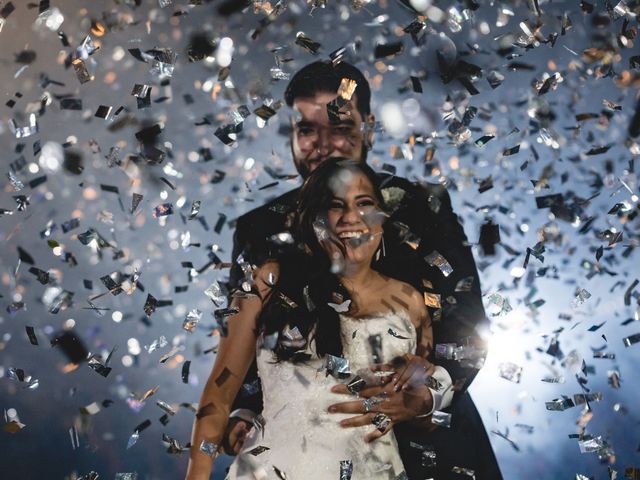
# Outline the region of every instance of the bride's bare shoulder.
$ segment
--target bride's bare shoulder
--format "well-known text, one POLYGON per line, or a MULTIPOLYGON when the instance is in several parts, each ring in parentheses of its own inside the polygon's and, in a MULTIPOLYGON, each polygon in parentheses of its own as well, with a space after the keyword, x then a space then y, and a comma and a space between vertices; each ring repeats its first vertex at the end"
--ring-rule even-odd
POLYGON ((423 295, 415 288, 409 284, 386 276, 386 281, 385 296, 390 303, 394 308, 398 308, 407 312, 411 320, 414 325, 421 325, 424 320, 427 313, 423 295))

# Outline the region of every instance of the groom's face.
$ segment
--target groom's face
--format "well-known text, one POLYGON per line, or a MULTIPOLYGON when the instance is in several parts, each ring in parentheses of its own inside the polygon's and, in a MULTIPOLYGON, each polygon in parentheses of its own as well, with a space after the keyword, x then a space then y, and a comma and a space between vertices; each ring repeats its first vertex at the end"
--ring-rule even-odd
POLYGON ((326 159, 336 157, 350 158, 362 161, 366 161, 365 134, 363 130, 363 122, 367 121, 372 122, 374 116, 370 115, 366 120, 357 109, 355 93, 347 104, 340 109, 338 119, 330 120, 327 110, 327 104, 337 97, 337 93, 327 92, 318 92, 314 95, 309 97, 298 97, 293 102, 294 117, 293 119, 291 145, 293 159, 297 170, 303 178, 307 178, 311 172, 326 159))

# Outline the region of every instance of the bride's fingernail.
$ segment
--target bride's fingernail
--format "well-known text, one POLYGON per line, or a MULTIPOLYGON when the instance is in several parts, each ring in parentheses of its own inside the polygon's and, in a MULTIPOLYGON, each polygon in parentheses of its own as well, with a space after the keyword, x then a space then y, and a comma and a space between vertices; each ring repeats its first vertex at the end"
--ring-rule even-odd
POLYGON ((330 406, 328 409, 329 412, 331 413, 335 413, 336 409, 334 406, 330 406))

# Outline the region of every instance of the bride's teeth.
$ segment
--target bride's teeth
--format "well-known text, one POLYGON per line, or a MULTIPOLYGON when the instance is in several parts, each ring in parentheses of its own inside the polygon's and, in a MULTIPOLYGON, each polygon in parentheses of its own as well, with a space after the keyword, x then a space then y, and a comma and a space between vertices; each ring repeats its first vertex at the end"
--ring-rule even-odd
POLYGON ((359 232, 342 232, 339 236, 339 238, 344 239, 354 238, 358 238, 365 234, 367 232, 361 231, 357 231, 359 232))

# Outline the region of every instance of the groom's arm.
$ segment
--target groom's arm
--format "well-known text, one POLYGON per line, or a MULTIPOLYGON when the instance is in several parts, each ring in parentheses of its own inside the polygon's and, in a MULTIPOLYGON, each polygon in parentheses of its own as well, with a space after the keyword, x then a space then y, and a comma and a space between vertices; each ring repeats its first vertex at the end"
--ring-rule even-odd
POLYGON ((481 296, 481 290, 479 277, 471 248, 458 217, 453 210, 449 194, 443 186, 430 186, 425 191, 425 203, 423 208, 428 208, 425 217, 432 219, 422 225, 421 240, 418 252, 424 258, 428 258, 432 265, 429 279, 432 284, 432 291, 440 296, 440 318, 435 317, 433 325, 436 352, 435 363, 444 368, 450 377, 455 392, 464 392, 475 377, 486 356, 486 344, 478 333, 478 328, 486 319, 481 296), (440 264, 443 258, 447 264, 440 264), (457 353, 451 353, 455 347, 457 353))

